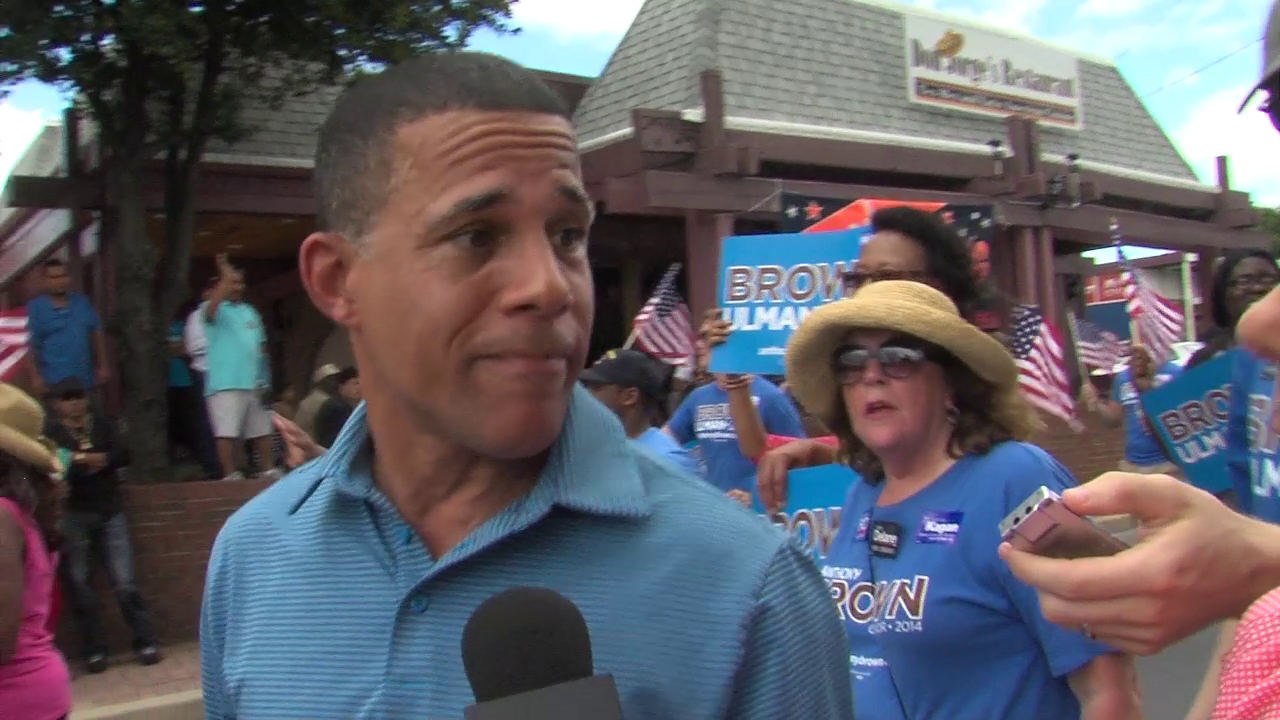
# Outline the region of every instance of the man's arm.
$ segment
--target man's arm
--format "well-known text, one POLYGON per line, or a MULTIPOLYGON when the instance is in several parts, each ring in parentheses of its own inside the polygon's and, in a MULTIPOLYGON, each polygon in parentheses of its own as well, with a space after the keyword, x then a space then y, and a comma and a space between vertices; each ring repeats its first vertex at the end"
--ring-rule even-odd
POLYGON ((798 438, 806 438, 807 436, 797 408, 788 396, 780 390, 767 396, 762 394, 760 404, 760 416, 768 434, 779 435, 798 438))
POLYGON ((219 254, 216 258, 219 274, 218 282, 214 286, 204 307, 204 317, 207 323, 216 323, 219 305, 227 299, 235 279, 235 271, 225 254, 219 254))
POLYGON ((854 720, 847 637, 827 586, 813 561, 787 542, 777 552, 766 575, 747 634, 744 658, 738 672, 726 717, 742 720, 777 720, 781 718, 822 718, 826 720, 854 720))

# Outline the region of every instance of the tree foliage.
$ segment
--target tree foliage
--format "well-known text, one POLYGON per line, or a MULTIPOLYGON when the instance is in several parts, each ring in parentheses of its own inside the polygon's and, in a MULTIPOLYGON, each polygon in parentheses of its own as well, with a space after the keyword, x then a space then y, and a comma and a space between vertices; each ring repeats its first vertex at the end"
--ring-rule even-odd
POLYGON ((1259 228, 1265 231, 1271 236, 1273 243, 1273 251, 1280 256, 1280 208, 1257 208, 1259 215, 1259 228))
POLYGON ((69 0, 3 0, 0 4, 0 90, 30 78, 55 85, 73 97, 96 133, 100 162, 98 168, 110 206, 103 223, 115 244, 116 316, 128 321, 114 323, 124 385, 126 430, 136 473, 148 479, 162 477, 166 468, 165 337, 169 321, 186 297, 194 226, 192 193, 201 160, 211 140, 237 141, 254 130, 243 123, 246 106, 278 107, 286 99, 420 53, 462 48, 477 29, 509 32, 510 0, 69 0), (152 168, 162 168, 164 183, 164 230, 158 241, 148 236, 144 176, 152 168))

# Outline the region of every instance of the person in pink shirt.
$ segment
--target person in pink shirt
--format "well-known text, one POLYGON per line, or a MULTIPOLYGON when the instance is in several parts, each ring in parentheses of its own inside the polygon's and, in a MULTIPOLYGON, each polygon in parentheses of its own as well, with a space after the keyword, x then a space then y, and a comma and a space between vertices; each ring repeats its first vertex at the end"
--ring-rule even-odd
POLYGON ((65 492, 54 447, 42 434, 45 415, 39 403, 15 387, 0 382, 0 718, 7 720, 59 720, 68 716, 72 705, 69 669, 56 646, 49 625, 59 540, 58 523, 65 492))

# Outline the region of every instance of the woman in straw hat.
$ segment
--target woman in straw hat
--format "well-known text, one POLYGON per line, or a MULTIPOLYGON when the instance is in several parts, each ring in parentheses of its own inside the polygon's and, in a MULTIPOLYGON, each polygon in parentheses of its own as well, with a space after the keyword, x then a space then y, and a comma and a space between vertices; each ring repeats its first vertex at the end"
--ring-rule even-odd
POLYGON ((1041 485, 1060 491, 1075 483, 1069 472, 1044 451, 1023 442, 1033 427, 1033 412, 1019 394, 1015 361, 999 342, 964 320, 948 297, 926 285, 906 280, 870 283, 849 298, 815 309, 795 333, 787 352, 787 382, 800 403, 820 418, 839 439, 840 457, 864 478, 850 490, 824 569, 849 634, 857 716, 865 720, 944 717, 948 720, 991 720, 997 718, 1113 720, 1140 717, 1131 661, 1081 633, 1052 625, 1041 616, 1035 591, 1015 580, 997 554, 1000 520, 1041 485))
POLYGON ((44 414, 39 404, 16 387, 0 383, 0 716, 8 720, 55 720, 66 717, 71 708, 69 671, 48 627, 59 539, 57 530, 64 493, 60 464, 51 443, 43 436, 44 414))

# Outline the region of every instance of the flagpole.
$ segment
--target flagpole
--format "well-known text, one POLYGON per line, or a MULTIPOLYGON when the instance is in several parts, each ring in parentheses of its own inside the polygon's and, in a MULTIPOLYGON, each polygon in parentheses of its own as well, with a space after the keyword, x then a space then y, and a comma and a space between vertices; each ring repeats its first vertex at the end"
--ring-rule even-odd
POLYGON ((1193 254, 1183 252, 1182 256, 1181 269, 1181 278, 1183 299, 1184 333, 1186 341, 1195 341, 1195 302, 1191 266, 1193 254))
POLYGON ((638 336, 638 330, 633 328, 629 336, 623 346, 623 349, 630 349, 636 340, 638 336))

